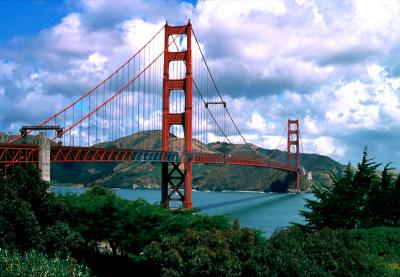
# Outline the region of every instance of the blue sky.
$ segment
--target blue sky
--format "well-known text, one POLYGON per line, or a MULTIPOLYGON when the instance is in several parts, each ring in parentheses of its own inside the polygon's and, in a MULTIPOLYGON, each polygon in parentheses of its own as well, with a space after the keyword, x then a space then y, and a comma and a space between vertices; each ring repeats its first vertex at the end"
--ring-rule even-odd
POLYGON ((199 37, 211 68, 231 111, 248 140, 262 147, 273 148, 281 138, 283 124, 290 117, 300 119, 305 152, 325 154, 343 163, 359 161, 364 147, 368 145, 371 156, 381 163, 391 162, 400 169, 400 94, 400 2, 396 0, 369 0, 327 1, 320 0, 220 1, 203 1, 195 2, 128 0, 108 1, 73 0, 69 1, 16 1, 0 1, 0 121, 0 130, 16 132, 21 125, 37 123, 83 92, 98 80, 100 72, 105 75, 128 57, 132 47, 147 39, 151 30, 156 30, 166 21, 177 24, 186 22, 189 17, 199 37), (78 79, 76 73, 89 63, 100 69, 95 75, 84 71, 78 79), (40 106, 34 111, 25 108, 31 105, 40 106), (39 105, 45 100, 50 105, 39 105))
POLYGON ((15 0, 11 1, 3 0, 0 3, 0 26, 3 26, 0 35, 0 42, 6 42, 11 39, 18 36, 33 36, 43 29, 53 26, 60 22, 61 18, 68 14, 70 10, 64 1, 19 1, 15 0))

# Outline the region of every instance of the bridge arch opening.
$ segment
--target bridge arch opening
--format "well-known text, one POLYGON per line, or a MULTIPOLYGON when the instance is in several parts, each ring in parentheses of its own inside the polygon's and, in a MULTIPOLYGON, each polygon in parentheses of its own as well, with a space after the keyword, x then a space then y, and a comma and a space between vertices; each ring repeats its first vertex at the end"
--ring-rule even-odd
POLYGON ((187 34, 181 33, 183 34, 170 34, 168 38, 168 51, 174 53, 187 51, 187 34))
POLYGON ((185 61, 178 60, 180 61, 170 61, 169 66, 169 76, 170 80, 177 80, 184 79, 186 75, 186 66, 184 62, 185 61))
POLYGON ((172 125, 170 128, 170 136, 169 147, 170 151, 181 153, 184 153, 184 148, 185 144, 184 137, 184 130, 183 126, 179 125, 172 125))
POLYGON ((185 109, 185 98, 186 100, 185 92, 182 90, 172 90, 170 91, 169 102, 169 112, 172 113, 184 113, 185 109))

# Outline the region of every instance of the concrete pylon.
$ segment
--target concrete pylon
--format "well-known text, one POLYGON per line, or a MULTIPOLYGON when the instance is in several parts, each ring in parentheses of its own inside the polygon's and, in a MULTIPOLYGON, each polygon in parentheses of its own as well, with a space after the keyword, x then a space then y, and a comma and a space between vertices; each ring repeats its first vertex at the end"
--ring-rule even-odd
POLYGON ((42 173, 42 180, 50 182, 50 141, 46 133, 40 133, 38 137, 39 153, 39 161, 38 166, 42 173))
POLYGON ((5 133, 1 132, 0 133, 0 143, 8 143, 9 137, 8 139, 9 135, 8 137, 5 133))

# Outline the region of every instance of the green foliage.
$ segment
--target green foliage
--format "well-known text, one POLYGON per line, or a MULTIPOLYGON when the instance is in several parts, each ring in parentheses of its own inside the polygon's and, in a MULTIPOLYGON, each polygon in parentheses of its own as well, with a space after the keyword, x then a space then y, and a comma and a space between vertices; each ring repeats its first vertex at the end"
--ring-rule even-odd
MULTIPOLYGON (((90 267, 94 273, 104 277, 114 274, 116 268, 130 275, 151 276, 389 276, 400 276, 400 228, 381 228, 348 230, 334 230, 327 228, 310 232, 297 228, 279 231, 269 239, 263 238, 258 231, 239 227, 238 221, 231 226, 225 216, 207 216, 196 214, 195 210, 168 210, 148 203, 142 199, 131 201, 120 198, 107 188, 95 186, 80 195, 54 195, 47 192, 48 184, 40 180, 40 176, 32 168, 27 171, 18 169, 10 179, 0 181, 0 276, 89 276, 88 270, 63 257, 73 256, 90 267), (51 258, 36 251, 42 251, 48 254, 51 258)), ((342 175, 334 177, 335 186, 332 190, 322 189, 316 194, 320 201, 310 202, 309 224, 312 228, 328 226, 340 227, 357 225, 368 226, 379 223, 392 224, 398 222, 400 177, 395 180, 390 171, 390 167, 386 166, 380 178, 376 175, 376 164, 369 161, 366 156, 358 166, 358 172, 354 173, 349 165, 342 175), (392 205, 394 212, 387 213, 383 205, 392 205), (387 201, 378 201, 384 192, 387 201)))
POLYGON ((337 228, 350 228, 381 226, 400 226, 400 215, 399 211, 400 201, 399 186, 394 180, 389 165, 385 166, 380 178, 377 169, 380 165, 368 158, 367 149, 365 149, 361 163, 358 164, 356 172, 354 173, 350 163, 342 174, 332 175, 333 186, 318 186, 314 187, 314 193, 317 200, 306 199, 306 207, 310 209, 307 211, 301 211, 307 222, 308 227, 316 229, 320 229, 324 227, 337 228))
POLYGON ((0 247, 13 249, 14 248, 22 250, 26 250, 37 247, 40 241, 40 227, 34 214, 31 209, 29 203, 13 197, 8 198, 8 193, 4 192, 0 194, 0 247))
POLYGON ((400 228, 376 227, 375 228, 354 230, 352 234, 357 242, 357 244, 368 257, 368 258, 380 272, 382 272, 381 276, 400 276, 400 228))
POLYGON ((53 194, 49 192, 49 183, 42 180, 40 173, 34 166, 29 166, 25 169, 18 167, 14 169, 9 178, 0 180, 0 247, 8 249, 17 249, 21 251, 26 251, 30 249, 40 250, 52 255, 68 256, 82 241, 78 233, 71 231, 68 225, 59 221, 64 212, 64 207, 61 201, 53 194))
POLYGON ((57 196, 67 209, 62 218, 71 228, 71 233, 79 233, 85 244, 78 245, 77 258, 90 266, 95 274, 104 275, 111 274, 108 269, 117 267, 126 271, 132 270, 139 273, 138 267, 142 258, 139 254, 153 241, 158 242, 169 236, 181 237, 189 230, 223 230, 229 228, 228 218, 221 216, 212 217, 196 214, 194 210, 190 211, 184 210, 167 210, 157 205, 152 205, 142 199, 131 201, 117 197, 112 190, 99 186, 94 186, 81 195, 73 194, 57 196))
POLYGON ((3 194, 2 192, 3 199, 18 199, 28 204, 29 204, 30 208, 35 215, 40 225, 44 220, 47 217, 45 203, 46 205, 46 198, 48 197, 49 183, 42 180, 40 173, 34 166, 30 165, 25 169, 21 167, 16 167, 11 173, 8 179, 4 180, 2 186, 3 194))
POLYGON ((271 261, 270 267, 279 276, 340 276, 344 274, 346 276, 380 276, 373 273, 377 270, 365 259, 364 253, 361 248, 356 246, 350 231, 336 231, 326 228, 319 231, 309 233, 300 231, 300 229, 294 228, 276 233, 270 240, 270 249, 275 255, 271 261))
POLYGON ((49 259, 46 255, 33 251, 26 252, 25 254, 19 254, 19 252, 0 249, 0 276, 30 276, 34 277, 39 276, 63 276, 67 277, 78 276, 90 276, 90 272, 88 268, 78 265, 71 260, 55 258, 49 259))
POLYGON ((219 230, 211 231, 207 230, 189 231, 182 237, 173 236, 167 237, 161 242, 153 242, 145 248, 144 255, 150 274, 154 276, 241 276, 242 272, 249 272, 254 267, 250 260, 253 254, 256 249, 256 245, 261 239, 255 230, 234 228, 226 230, 219 230))
POLYGON ((165 238, 162 242, 154 242, 145 248, 144 253, 148 276, 312 276, 400 276, 400 255, 398 246, 400 241, 400 228, 390 228, 360 229, 356 231, 324 229, 312 232, 305 232, 298 228, 291 228, 277 232, 268 240, 261 239, 253 230, 233 227, 229 230, 210 232, 205 230, 187 232, 185 236, 180 238, 174 237, 165 238))
POLYGON ((40 181, 40 177, 33 167, 28 167, 27 172, 21 168, 16 168, 11 174, 10 178, 0 181, 0 247, 7 248, 14 248, 22 250, 27 250, 33 248, 38 248, 40 241, 40 223, 39 218, 44 219, 42 212, 43 208, 42 204, 45 196, 48 185, 40 181), (32 176, 31 178, 28 174, 28 171, 32 176))
POLYGON ((81 236, 78 232, 72 231, 68 224, 60 221, 58 221, 53 224, 46 227, 44 234, 42 238, 42 243, 44 250, 44 252, 50 255, 60 257, 69 257, 75 252, 82 248, 84 241, 81 236))
POLYGON ((98 244, 102 242, 107 242, 110 246, 113 254, 122 253, 138 254, 147 245, 152 241, 161 241, 163 237, 173 234, 177 236, 184 234, 188 229, 224 229, 228 228, 228 219, 222 216, 216 217, 194 214, 194 211, 174 210, 176 211, 167 210, 157 205, 152 205, 142 199, 131 201, 123 199, 117 196, 109 189, 99 186, 94 186, 81 195, 74 194, 61 196, 67 208, 67 212, 64 220, 70 224, 76 232, 80 233, 86 242, 88 249, 94 250, 98 248, 98 244))

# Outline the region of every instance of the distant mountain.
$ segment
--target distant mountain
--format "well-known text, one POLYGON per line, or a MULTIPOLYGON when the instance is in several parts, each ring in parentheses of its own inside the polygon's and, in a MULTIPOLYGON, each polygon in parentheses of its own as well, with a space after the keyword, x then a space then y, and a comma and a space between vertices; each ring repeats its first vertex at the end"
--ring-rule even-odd
MULTIPOLYGON (((90 185, 97 183, 112 187, 130 188, 133 186, 159 188, 161 181, 161 165, 157 163, 142 163, 134 162, 118 163, 53 163, 51 167, 51 173, 54 184, 64 184, 68 183, 90 185)), ((283 171, 267 168, 259 168, 248 166, 221 165, 193 164, 193 186, 205 190, 241 190, 264 191, 276 191, 283 192, 294 188, 295 182, 294 174, 289 174, 283 171)), ((238 153, 247 157, 260 158, 269 158, 282 162, 286 162, 286 153, 278 150, 271 150, 260 148, 254 145, 236 145, 225 143, 216 143, 204 144, 196 140, 193 144, 193 151, 200 151, 212 153, 223 153, 228 155, 238 153)), ((328 157, 315 154, 301 154, 300 161, 303 168, 308 172, 312 172, 312 183, 330 183, 329 173, 341 171, 344 166, 328 157)), ((100 147, 132 149, 161 149, 161 131, 144 131, 106 143, 101 143, 95 146, 100 147)), ((183 152, 183 140, 171 135, 170 147, 183 152)), ((310 184, 302 175, 302 189, 307 189, 310 184)))

